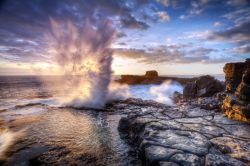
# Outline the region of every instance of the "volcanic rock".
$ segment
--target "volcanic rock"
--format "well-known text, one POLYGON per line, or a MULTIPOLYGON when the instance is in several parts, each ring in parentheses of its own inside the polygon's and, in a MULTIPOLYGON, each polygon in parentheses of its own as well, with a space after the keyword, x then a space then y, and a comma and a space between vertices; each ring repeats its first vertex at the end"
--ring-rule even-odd
POLYGON ((223 91, 224 88, 222 83, 214 78, 214 77, 207 75, 206 76, 202 76, 195 80, 195 81, 187 83, 185 87, 184 86, 183 94, 185 98, 206 97, 209 97, 214 95, 216 93, 223 91))

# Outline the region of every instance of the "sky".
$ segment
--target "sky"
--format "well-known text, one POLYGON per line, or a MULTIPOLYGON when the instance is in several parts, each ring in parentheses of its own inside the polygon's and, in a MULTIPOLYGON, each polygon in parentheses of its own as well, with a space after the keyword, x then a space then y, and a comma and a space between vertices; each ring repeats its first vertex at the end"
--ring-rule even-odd
MULTIPOLYGON (((250 0, 244 0, 136 0, 37 0, 0 0, 0 75, 30 75, 37 74, 54 75, 58 74, 58 68, 50 50, 51 46, 47 39, 53 29, 51 25, 55 22, 61 25, 62 29, 65 31, 69 30, 66 25, 71 24, 80 32, 84 33, 84 25, 88 22, 93 28, 102 30, 101 22, 105 20, 109 22, 116 33, 109 47, 113 53, 112 69, 115 74, 144 74, 146 70, 156 70, 162 75, 189 75, 212 74, 222 74, 224 64, 230 62, 244 61, 246 58, 250 58, 250 0)), ((106 35, 99 34, 95 37, 100 38, 106 35)), ((81 34, 83 38, 89 35, 81 34)))

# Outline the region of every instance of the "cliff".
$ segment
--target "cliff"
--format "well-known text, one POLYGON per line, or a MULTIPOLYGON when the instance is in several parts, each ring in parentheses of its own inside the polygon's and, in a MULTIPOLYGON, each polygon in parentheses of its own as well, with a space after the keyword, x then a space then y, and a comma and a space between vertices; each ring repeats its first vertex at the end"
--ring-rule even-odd
POLYGON ((224 67, 223 69, 225 74, 226 86, 226 90, 227 94, 223 102, 223 104, 222 108, 227 116, 238 120, 246 121, 250 122, 250 58, 245 61, 246 62, 232 63, 227 63, 224 67))

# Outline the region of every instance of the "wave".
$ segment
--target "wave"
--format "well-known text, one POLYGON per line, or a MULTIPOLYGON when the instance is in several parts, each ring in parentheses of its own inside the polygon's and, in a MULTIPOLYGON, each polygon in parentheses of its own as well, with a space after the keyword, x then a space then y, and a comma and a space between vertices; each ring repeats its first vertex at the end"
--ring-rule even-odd
POLYGON ((24 130, 23 130, 16 132, 11 131, 8 129, 3 129, 0 133, 0 160, 4 160, 6 159, 6 155, 7 153, 11 148, 24 134, 24 130))

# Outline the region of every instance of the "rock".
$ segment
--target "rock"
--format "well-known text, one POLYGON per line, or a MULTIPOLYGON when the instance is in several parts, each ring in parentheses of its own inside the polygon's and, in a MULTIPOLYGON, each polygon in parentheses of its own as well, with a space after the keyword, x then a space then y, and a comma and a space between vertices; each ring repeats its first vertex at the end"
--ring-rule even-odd
POLYGON ((208 166, 242 166, 247 165, 238 160, 233 158, 228 157, 230 156, 224 155, 219 155, 209 154, 206 156, 205 165, 208 166))
POLYGON ((236 94, 239 98, 239 99, 243 100, 250 101, 250 68, 247 68, 243 75, 242 76, 242 80, 240 84, 238 86, 236 90, 236 94))
POLYGON ((198 78, 195 82, 197 88, 197 92, 196 96, 199 97, 208 97, 214 95, 215 93, 223 91, 224 88, 223 87, 222 83, 214 78, 214 77, 207 75, 206 76, 202 76, 198 78))
MULTIPOLYGON (((120 120, 119 125, 119 130, 122 137, 135 146, 137 152, 144 165, 152 165, 156 166, 161 165, 230 165, 234 166, 243 165, 247 165, 250 161, 249 153, 250 154, 249 142, 250 136, 250 129, 248 123, 240 122, 226 118, 222 112, 216 112, 212 110, 208 111, 195 107, 184 101, 180 105, 173 107, 165 107, 162 105, 155 103, 150 104, 148 101, 136 100, 128 99, 130 100, 118 102, 117 105, 126 105, 126 107, 118 107, 119 111, 124 109, 127 115, 120 120)), ((220 93, 213 98, 209 97, 200 99, 201 104, 205 98, 208 102, 217 101, 217 97, 223 99, 226 94, 220 93)))
POLYGON ((183 85, 184 85, 188 82, 193 81, 197 78, 187 78, 169 77, 164 77, 158 76, 158 72, 154 70, 150 71, 146 71, 145 75, 121 75, 121 79, 119 80, 115 80, 119 83, 128 84, 160 84, 164 82, 165 81, 175 81, 183 85))
POLYGON ((198 166, 203 165, 204 161, 202 160, 203 159, 195 155, 191 154, 176 154, 171 157, 171 161, 173 161, 181 164, 182 165, 194 166, 198 166))
POLYGON ((154 70, 150 70, 152 71, 146 71, 145 77, 156 78, 158 77, 158 72, 154 70))
POLYGON ((159 166, 178 166, 180 165, 173 162, 170 162, 160 161, 159 164, 159 166))
POLYGON ((228 94, 223 102, 223 104, 222 108, 225 113, 225 114, 227 117, 242 121, 250 122, 250 103, 249 103, 242 101, 238 100, 234 95, 230 94, 228 94))
POLYGON ((207 75, 206 76, 202 76, 197 79, 193 82, 191 82, 187 83, 185 87, 184 86, 183 94, 185 98, 205 97, 209 97, 212 96, 217 93, 223 91, 224 87, 222 83, 214 78, 214 77, 207 75))
POLYGON ((174 103, 180 103, 182 101, 183 97, 184 96, 180 93, 176 91, 175 91, 172 98, 173 98, 174 103))
POLYGON ((220 108, 220 104, 219 100, 218 100, 214 97, 207 97, 203 98, 198 98, 198 104, 200 107, 201 108, 207 110, 219 110, 220 108))
POLYGON ((245 68, 245 64, 243 62, 239 62, 237 63, 228 63, 224 66, 223 70, 225 74, 226 87, 226 91, 229 92, 235 92, 235 91, 237 87, 240 83, 242 78, 243 72, 245 68))
POLYGON ((128 75, 121 75, 121 80, 119 80, 120 83, 133 84, 139 84, 146 79, 142 76, 128 75))
POLYGON ((182 151, 174 149, 166 148, 160 146, 156 146, 152 145, 153 146, 149 146, 145 148, 145 157, 147 161, 147 165, 152 165, 158 163, 160 162, 158 161, 169 161, 172 156, 178 153, 183 153, 182 151))
POLYGON ((249 153, 250 148, 248 143, 242 142, 242 141, 227 137, 219 137, 212 139, 211 142, 216 148, 220 150, 221 153, 226 154, 232 156, 237 159, 239 160, 246 161, 246 162, 250 161, 250 151, 249 153))
POLYGON ((223 102, 223 104, 222 108, 226 115, 226 116, 239 120, 250 122, 250 59, 246 59, 246 61, 244 62, 233 63, 229 63, 224 66, 225 77, 226 81, 226 90, 228 93, 223 102))
POLYGON ((183 96, 186 98, 195 98, 197 93, 197 88, 195 83, 194 82, 191 82, 187 83, 183 90, 183 96))

